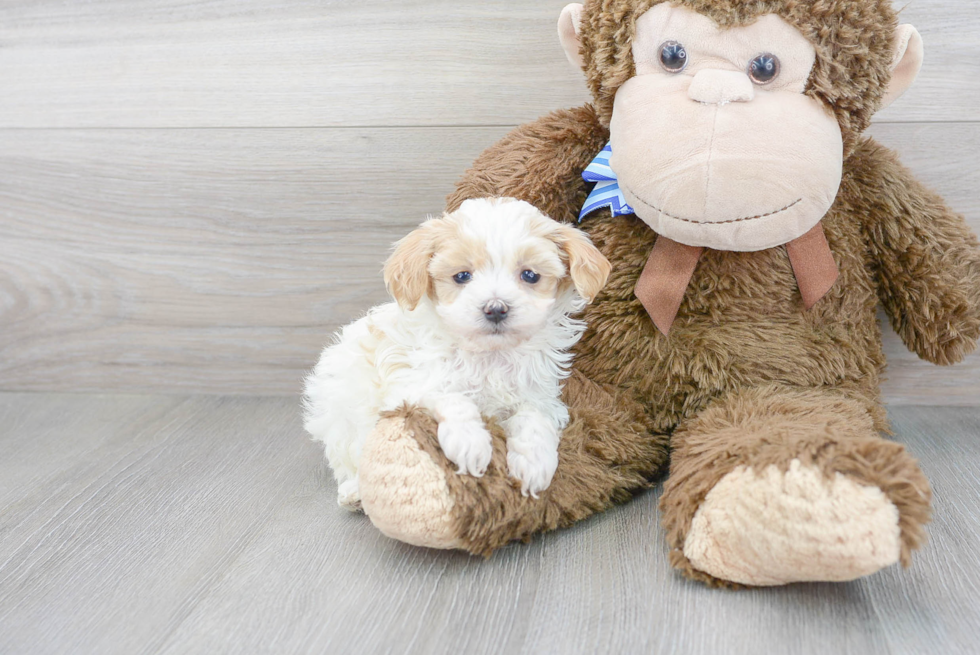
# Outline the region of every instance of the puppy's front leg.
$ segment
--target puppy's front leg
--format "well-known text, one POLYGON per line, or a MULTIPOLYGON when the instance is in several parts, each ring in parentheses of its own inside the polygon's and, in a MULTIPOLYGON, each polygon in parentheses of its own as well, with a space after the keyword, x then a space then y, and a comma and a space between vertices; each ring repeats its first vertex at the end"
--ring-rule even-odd
POLYGON ((522 495, 530 495, 535 498, 550 485, 558 464, 558 448, 560 433, 555 421, 537 408, 524 407, 503 423, 507 438, 508 454, 507 458, 510 475, 522 482, 522 495))
POLYGON ((458 467, 457 473, 481 477, 486 471, 492 456, 492 437, 485 427, 479 410, 475 403, 463 394, 454 393, 431 396, 423 399, 421 405, 430 410, 438 422, 438 438, 440 446, 447 458, 458 467))

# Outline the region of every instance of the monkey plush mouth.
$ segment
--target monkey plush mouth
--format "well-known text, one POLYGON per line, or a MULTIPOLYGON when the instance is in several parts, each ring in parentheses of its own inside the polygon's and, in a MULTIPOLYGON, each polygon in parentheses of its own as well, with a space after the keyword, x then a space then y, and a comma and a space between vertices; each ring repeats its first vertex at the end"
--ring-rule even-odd
POLYGON ((625 189, 637 200, 645 206, 671 219, 699 225, 716 225, 736 223, 771 217, 781 213, 787 211, 802 202, 804 198, 799 198, 779 209, 756 215, 725 220, 717 221, 704 221, 676 216, 658 207, 654 204, 648 201, 636 193, 629 187, 620 180, 620 185, 625 189))

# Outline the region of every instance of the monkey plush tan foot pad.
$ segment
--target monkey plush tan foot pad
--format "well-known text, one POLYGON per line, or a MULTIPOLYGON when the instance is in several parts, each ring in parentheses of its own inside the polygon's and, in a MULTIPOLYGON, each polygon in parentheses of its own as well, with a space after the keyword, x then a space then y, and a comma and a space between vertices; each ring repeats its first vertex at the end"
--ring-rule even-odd
POLYGON ((404 417, 393 416, 381 419, 364 446, 359 476, 363 509, 377 528, 387 536, 413 545, 445 549, 458 548, 452 513, 454 502, 448 487, 445 470, 437 465, 413 435, 404 417))
POLYGON ((695 515, 683 547, 684 554, 694 567, 717 578, 749 585, 778 585, 801 581, 845 581, 868 575, 900 561, 901 543, 898 509, 879 488, 860 484, 838 473, 830 480, 817 468, 802 465, 796 458, 784 474, 774 465, 760 472, 741 466, 727 474, 709 493, 695 515))

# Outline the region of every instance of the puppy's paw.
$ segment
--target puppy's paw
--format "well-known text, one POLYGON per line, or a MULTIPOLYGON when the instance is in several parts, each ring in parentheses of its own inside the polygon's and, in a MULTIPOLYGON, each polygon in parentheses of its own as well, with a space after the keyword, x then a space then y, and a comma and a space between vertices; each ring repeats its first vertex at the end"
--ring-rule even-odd
POLYGON ((356 477, 341 483, 338 487, 338 503, 340 507, 352 512, 358 512, 362 510, 361 501, 359 490, 359 481, 356 477))
POLYGON ((447 458, 458 467, 457 473, 482 477, 488 468, 493 452, 491 435, 484 426, 482 420, 450 420, 441 422, 438 427, 438 438, 440 446, 447 458))
POLYGON ((551 482, 558 466, 558 450, 550 445, 551 441, 542 441, 522 439, 513 439, 508 444, 508 453, 507 458, 510 475, 520 481, 523 495, 537 498, 539 493, 547 489, 551 482))

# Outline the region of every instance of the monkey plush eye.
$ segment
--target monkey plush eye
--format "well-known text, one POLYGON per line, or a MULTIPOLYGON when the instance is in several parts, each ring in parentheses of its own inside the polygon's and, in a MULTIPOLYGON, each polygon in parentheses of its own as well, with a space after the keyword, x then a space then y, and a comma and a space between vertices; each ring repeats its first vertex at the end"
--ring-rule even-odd
POLYGON ((472 275, 469 271, 464 271, 458 273, 453 276, 453 280, 458 284, 464 284, 468 282, 472 279, 472 275))
POLYGON ((682 71, 686 67, 688 59, 686 50, 683 45, 675 41, 667 41, 660 46, 659 56, 661 64, 666 71, 674 73, 682 71))
POLYGON ((521 275, 521 279, 526 282, 530 284, 534 284, 539 281, 541 275, 529 270, 524 270, 521 275))
POLYGON ((776 56, 769 53, 765 53, 758 56, 750 62, 748 70, 749 77, 757 84, 763 85, 769 83, 778 76, 780 68, 780 63, 776 56))

